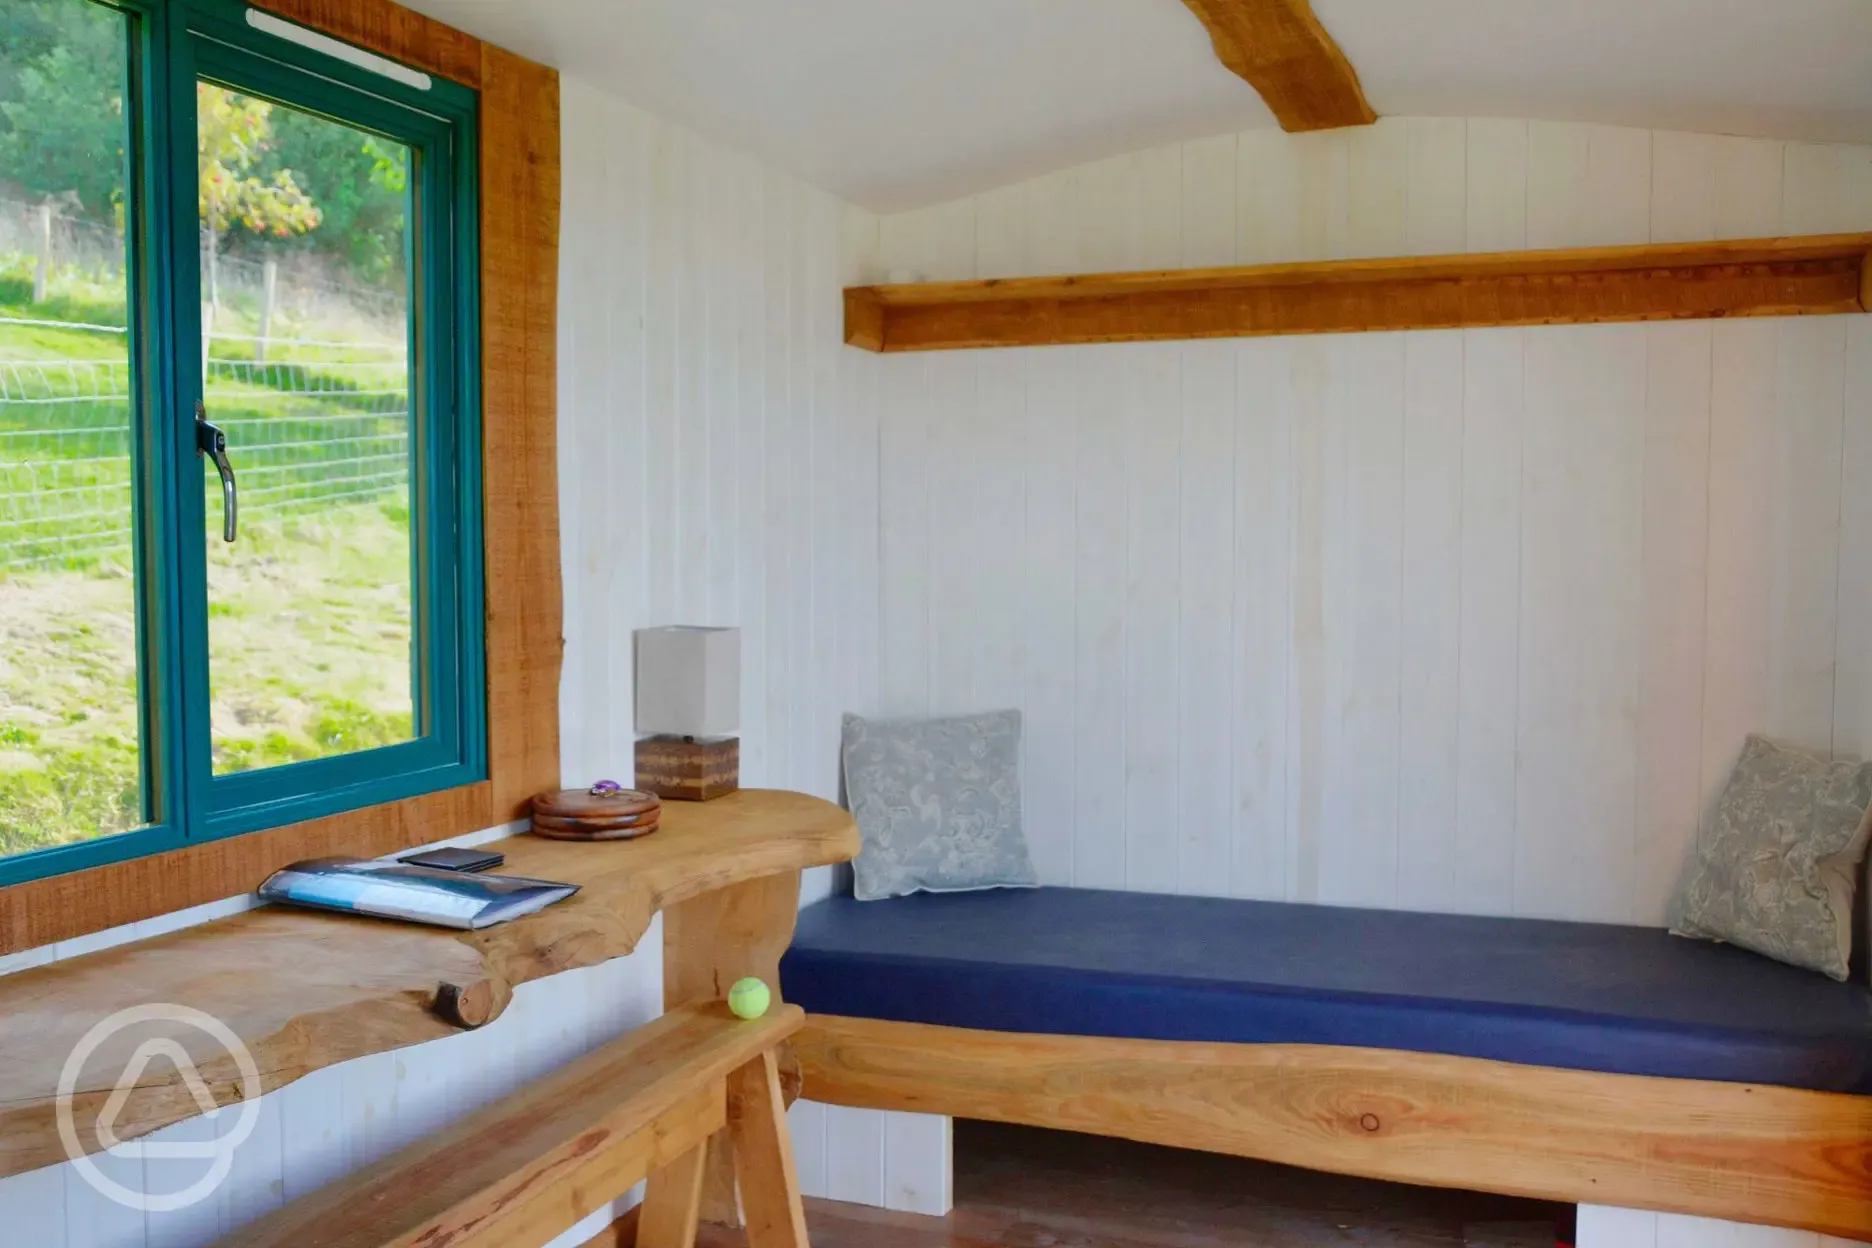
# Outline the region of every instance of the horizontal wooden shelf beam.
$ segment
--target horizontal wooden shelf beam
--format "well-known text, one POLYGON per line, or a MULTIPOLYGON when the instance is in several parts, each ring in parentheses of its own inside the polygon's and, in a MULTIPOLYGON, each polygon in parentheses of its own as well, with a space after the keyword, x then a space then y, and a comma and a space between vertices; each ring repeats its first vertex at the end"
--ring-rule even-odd
POLYGON ((861 287, 845 291, 847 343, 886 352, 1426 329, 1851 313, 1872 307, 1872 233, 1677 244, 1290 264, 1237 268, 1125 273, 861 287))
MULTIPOLYGON (((460 1030, 437 1013, 438 985, 454 985, 475 1025, 499 1016, 519 984, 631 954, 655 915, 720 890, 848 860, 858 851, 852 817, 831 803, 795 792, 745 790, 710 803, 666 803, 659 832, 633 842, 573 843, 520 835, 488 846, 507 855, 502 873, 580 884, 578 895, 533 915, 475 933, 270 906, 211 923, 0 978, 0 1178, 66 1160, 58 1123, 58 1091, 65 1062, 92 1028, 129 1007, 163 1005, 199 1010, 222 1023, 251 1054, 264 1093, 326 1066, 447 1036, 460 1030)), ((170 1061, 142 1062, 112 1125, 118 1139, 134 1139, 202 1112, 193 1090, 170 1061)), ((72 1100, 74 1121, 92 1124, 111 1099, 136 1050, 156 1033, 132 1026, 99 1044, 77 1073, 72 1100)), ((247 1092, 245 1075, 218 1038, 190 1025, 175 1025, 162 1032, 185 1050, 218 1106, 237 1104, 247 1092)), ((92 1132, 77 1131, 83 1144, 96 1145, 92 1132)))

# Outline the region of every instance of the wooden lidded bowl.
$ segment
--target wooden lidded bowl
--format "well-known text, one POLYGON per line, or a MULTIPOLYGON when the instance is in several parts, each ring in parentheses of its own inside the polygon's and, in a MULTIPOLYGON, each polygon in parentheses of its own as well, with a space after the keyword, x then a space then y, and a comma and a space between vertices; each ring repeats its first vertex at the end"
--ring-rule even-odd
POLYGON ((532 798, 532 829, 535 834, 552 839, 579 841, 605 841, 634 839, 655 832, 660 824, 661 800, 653 794, 626 788, 612 781, 601 781, 587 789, 568 789, 541 793, 532 798))

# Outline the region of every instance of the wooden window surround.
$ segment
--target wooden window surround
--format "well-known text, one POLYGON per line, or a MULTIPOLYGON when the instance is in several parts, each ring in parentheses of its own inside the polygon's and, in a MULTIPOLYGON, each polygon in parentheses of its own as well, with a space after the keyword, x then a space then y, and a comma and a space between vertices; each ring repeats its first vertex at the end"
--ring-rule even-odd
POLYGON ((273 870, 297 859, 334 854, 375 856, 508 823, 523 815, 527 798, 559 777, 558 694, 563 645, 556 465, 556 314, 560 201, 558 73, 384 0, 254 0, 261 9, 480 91, 482 373, 488 780, 424 796, 0 888, 0 956, 250 892, 273 870))

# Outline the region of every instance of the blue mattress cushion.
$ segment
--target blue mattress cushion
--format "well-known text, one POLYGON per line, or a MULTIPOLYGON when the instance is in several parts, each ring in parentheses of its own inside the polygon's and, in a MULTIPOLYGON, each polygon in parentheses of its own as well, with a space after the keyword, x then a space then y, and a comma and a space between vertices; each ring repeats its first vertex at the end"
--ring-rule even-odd
POLYGON ((1588 1071, 1729 1081, 1857 1093, 1872 1093, 1872 992, 1729 947, 1688 941, 1656 929, 1052 888, 910 897, 868 904, 838 896, 805 909, 780 973, 785 998, 817 1013, 996 1031, 1186 1041, 1344 1045, 1439 1053, 1588 1071))

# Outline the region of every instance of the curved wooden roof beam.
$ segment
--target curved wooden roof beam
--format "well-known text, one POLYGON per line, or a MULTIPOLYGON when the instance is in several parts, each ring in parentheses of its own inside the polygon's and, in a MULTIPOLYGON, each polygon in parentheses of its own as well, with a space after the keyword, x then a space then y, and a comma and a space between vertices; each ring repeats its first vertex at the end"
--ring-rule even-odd
POLYGON ((1372 124, 1377 117, 1364 96, 1356 71, 1314 13, 1308 0, 1183 0, 1209 30, 1219 58, 1232 71, 1256 88, 1285 131, 1294 132, 1372 124))

